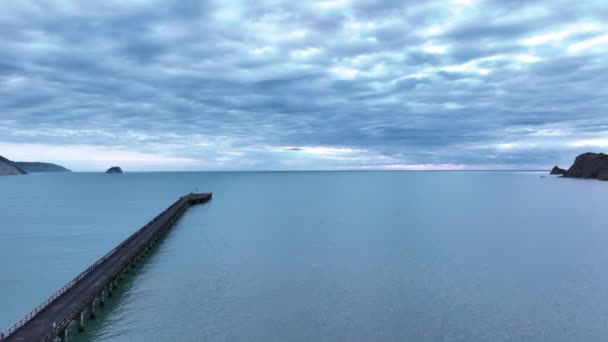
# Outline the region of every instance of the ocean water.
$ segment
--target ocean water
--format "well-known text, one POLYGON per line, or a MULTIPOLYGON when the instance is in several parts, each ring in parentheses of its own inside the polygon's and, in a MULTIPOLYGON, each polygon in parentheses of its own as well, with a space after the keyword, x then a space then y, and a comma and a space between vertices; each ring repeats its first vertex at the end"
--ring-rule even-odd
POLYGON ((212 202, 191 208, 160 245, 120 286, 119 291, 88 325, 85 334, 72 333, 70 341, 606 341, 608 334, 608 182, 560 179, 533 172, 197 172, 191 173, 127 173, 120 175, 84 173, 0 177, 0 328, 5 329, 182 195, 197 190, 215 192, 212 202))

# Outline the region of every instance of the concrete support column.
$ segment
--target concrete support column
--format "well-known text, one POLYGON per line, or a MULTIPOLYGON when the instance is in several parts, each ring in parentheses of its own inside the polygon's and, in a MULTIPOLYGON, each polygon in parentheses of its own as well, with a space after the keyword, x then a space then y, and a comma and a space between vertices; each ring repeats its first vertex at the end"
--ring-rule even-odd
POLYGON ((104 288, 101 292, 99 299, 99 303, 100 307, 103 307, 105 304, 105 295, 106 291, 104 288))
POLYGON ((111 284, 112 284, 112 285, 114 289, 118 288, 118 280, 116 279, 114 279, 111 284))
POLYGON ((95 299, 93 299, 93 300, 90 304, 89 312, 90 314, 90 319, 94 319, 96 316, 95 299))
POLYGON ((81 311, 77 319, 78 323, 78 330, 79 332, 83 332, 85 328, 84 319, 84 311, 81 311))
POLYGON ((113 286, 111 283, 108 287, 108 297, 112 297, 113 286))
POLYGON ((63 330, 59 332, 58 337, 62 340, 60 341, 67 342, 68 340, 68 330, 69 329, 65 328, 63 330))

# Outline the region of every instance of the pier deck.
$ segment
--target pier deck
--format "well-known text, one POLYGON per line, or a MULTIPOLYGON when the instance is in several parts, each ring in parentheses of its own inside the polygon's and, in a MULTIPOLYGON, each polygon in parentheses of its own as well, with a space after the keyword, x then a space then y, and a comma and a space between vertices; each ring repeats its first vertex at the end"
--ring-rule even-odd
POLYGON ((192 193, 180 198, 160 214, 88 268, 26 316, 3 333, 0 341, 52 341, 56 336, 67 338, 67 329, 72 321, 76 321, 83 328, 84 313, 87 308, 90 314, 94 315, 96 302, 103 305, 105 295, 111 296, 112 289, 116 287, 118 279, 129 270, 132 263, 144 255, 171 227, 191 205, 207 202, 212 197, 211 193, 192 193))

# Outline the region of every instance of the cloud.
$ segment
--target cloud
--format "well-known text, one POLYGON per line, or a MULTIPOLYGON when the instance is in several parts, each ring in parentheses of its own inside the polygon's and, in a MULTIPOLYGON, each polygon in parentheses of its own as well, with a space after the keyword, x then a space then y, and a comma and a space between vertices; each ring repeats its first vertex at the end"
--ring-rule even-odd
POLYGON ((604 148, 608 148, 608 138, 599 138, 597 139, 592 139, 576 140, 570 143, 571 146, 576 147, 604 148))
POLYGON ((392 164, 388 165, 382 165, 378 168, 386 170, 410 170, 416 171, 439 170, 465 170, 467 166, 459 164, 392 164))
POLYGON ((571 158, 583 148, 603 149, 602 134, 608 131, 606 85, 608 43, 608 4, 587 1, 573 6, 571 2, 437 1, 421 2, 350 0, 296 2, 284 1, 184 1, 152 0, 69 3, 64 1, 31 1, 5 0, 0 20, 0 154, 15 159, 34 159, 51 156, 76 169, 96 169, 116 156, 140 169, 230 169, 419 168, 519 167, 523 165, 544 167, 571 158), (70 149, 100 158, 70 160, 61 157, 70 149))

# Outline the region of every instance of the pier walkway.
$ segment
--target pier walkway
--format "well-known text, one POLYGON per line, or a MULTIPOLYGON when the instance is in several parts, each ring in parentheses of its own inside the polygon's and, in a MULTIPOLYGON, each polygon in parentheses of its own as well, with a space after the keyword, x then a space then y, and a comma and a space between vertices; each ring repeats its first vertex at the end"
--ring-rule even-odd
POLYGON ((95 316, 96 305, 104 306, 105 296, 112 296, 112 290, 118 286, 118 280, 141 258, 149 251, 191 205, 207 202, 212 197, 211 193, 192 193, 180 198, 169 207, 100 259, 67 284, 56 293, 36 308, 24 318, 0 334, 0 341, 4 342, 13 341, 51 341, 58 337, 67 340, 69 324, 75 320, 80 330, 84 329, 85 309, 91 318, 95 316))

